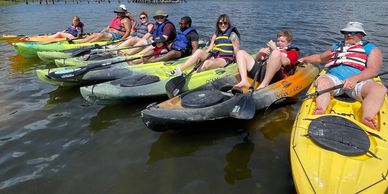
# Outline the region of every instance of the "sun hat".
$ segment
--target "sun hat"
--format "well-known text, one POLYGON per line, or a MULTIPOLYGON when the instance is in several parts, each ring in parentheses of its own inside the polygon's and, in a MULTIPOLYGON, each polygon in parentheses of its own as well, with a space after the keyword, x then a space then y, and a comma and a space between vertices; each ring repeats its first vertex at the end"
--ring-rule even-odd
POLYGON ((156 46, 157 43, 162 43, 166 42, 166 39, 162 36, 158 36, 158 38, 157 36, 152 44, 154 46, 156 46))
POLYGON ((118 7, 117 8, 114 12, 115 13, 126 13, 127 11, 126 7, 124 6, 126 5, 121 4, 123 5, 121 5, 118 7))
POLYGON ((366 33, 362 26, 363 26, 363 24, 359 22, 348 22, 345 28, 341 29, 340 33, 349 32, 362 32, 366 37, 366 33))
POLYGON ((155 20, 157 16, 161 16, 168 17, 168 14, 166 13, 162 10, 158 10, 158 12, 157 10, 154 16, 153 17, 155 20))

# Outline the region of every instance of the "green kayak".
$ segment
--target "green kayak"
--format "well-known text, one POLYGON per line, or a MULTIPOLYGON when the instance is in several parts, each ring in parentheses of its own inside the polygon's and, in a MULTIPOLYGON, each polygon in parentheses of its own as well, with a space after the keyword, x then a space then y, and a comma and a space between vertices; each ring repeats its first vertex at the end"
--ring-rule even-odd
MULTIPOLYGON (((82 87, 80 89, 82 96, 88 101, 93 103, 106 104, 135 100, 133 99, 167 96, 165 88, 166 83, 173 78, 175 78, 168 73, 173 69, 169 68, 161 68, 155 71, 140 74, 136 74, 115 80, 94 85, 82 87)), ((223 77, 236 74, 238 70, 235 63, 223 68, 218 68, 200 72, 188 77, 182 91, 188 91, 223 77)), ((191 69, 187 69, 186 73, 192 70, 191 69)))
POLYGON ((136 55, 126 56, 107 56, 107 55, 99 57, 99 56, 92 57, 87 60, 83 60, 83 58, 82 57, 78 57, 63 59, 55 59, 55 62, 56 66, 61 67, 80 67, 85 66, 92 63, 99 63, 103 62, 104 63, 108 63, 125 59, 128 59, 141 56, 141 54, 134 54, 136 55))
MULTIPOLYGON (((62 51, 72 49, 85 47, 86 46, 103 45, 107 44, 107 42, 106 41, 102 42, 84 43, 76 44, 70 44, 66 41, 62 41, 58 42, 52 43, 30 42, 24 42, 14 43, 13 45, 18 54, 19 54, 25 57, 30 58, 37 57, 37 52, 42 51, 62 51)), ((77 40, 73 41, 77 43, 77 40)))
POLYGON ((89 64, 83 67, 62 67, 50 69, 42 69, 36 70, 37 77, 44 82, 53 85, 62 86, 88 85, 118 79, 129 76, 146 72, 153 72, 158 70, 162 68, 166 68, 171 71, 178 65, 184 63, 187 59, 187 57, 173 61, 163 62, 157 62, 144 64, 134 65, 130 65, 126 62, 121 62, 128 59, 120 60, 108 63, 101 62, 97 63, 89 64))

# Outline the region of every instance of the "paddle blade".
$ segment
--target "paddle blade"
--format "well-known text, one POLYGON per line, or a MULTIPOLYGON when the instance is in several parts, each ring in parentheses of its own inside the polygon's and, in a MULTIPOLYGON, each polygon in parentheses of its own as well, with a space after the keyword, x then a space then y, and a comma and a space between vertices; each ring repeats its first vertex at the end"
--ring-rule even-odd
POLYGON ((184 86, 186 82, 186 79, 184 75, 182 75, 173 78, 166 83, 165 88, 166 92, 169 97, 170 98, 174 97, 180 94, 181 93, 184 86))
POLYGON ((253 118, 255 114, 256 110, 255 104, 252 95, 248 94, 243 94, 245 95, 241 95, 241 97, 234 107, 230 113, 230 116, 234 118, 248 120, 253 118))

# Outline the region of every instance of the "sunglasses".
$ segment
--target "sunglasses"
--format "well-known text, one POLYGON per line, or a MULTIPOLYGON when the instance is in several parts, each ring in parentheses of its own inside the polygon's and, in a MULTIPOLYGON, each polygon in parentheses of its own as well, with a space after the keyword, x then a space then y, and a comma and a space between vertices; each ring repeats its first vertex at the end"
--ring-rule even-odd
POLYGON ((218 22, 218 25, 228 25, 228 22, 218 22))
POLYGON ((166 17, 162 16, 156 16, 153 18, 158 19, 164 19, 166 17))
POLYGON ((138 19, 142 20, 148 18, 146 17, 141 17, 138 19))
POLYGON ((360 32, 344 32, 341 34, 348 35, 352 35, 353 36, 359 33, 360 32))

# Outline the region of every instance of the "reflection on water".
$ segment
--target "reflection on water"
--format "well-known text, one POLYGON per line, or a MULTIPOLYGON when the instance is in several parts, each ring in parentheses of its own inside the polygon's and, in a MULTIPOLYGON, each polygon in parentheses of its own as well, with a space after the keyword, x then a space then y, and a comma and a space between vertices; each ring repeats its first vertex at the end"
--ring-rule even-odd
POLYGON ((254 150, 254 143, 250 140, 248 136, 246 136, 243 142, 235 145, 232 149, 226 156, 227 165, 226 165, 224 169, 225 173, 225 181, 229 184, 234 184, 235 182, 236 181, 251 178, 252 176, 251 171, 249 168, 248 163, 254 150))

